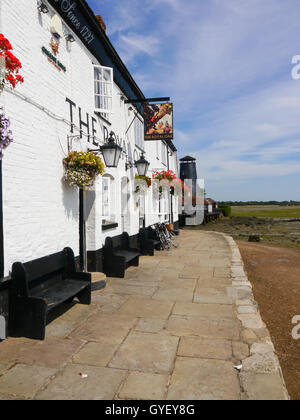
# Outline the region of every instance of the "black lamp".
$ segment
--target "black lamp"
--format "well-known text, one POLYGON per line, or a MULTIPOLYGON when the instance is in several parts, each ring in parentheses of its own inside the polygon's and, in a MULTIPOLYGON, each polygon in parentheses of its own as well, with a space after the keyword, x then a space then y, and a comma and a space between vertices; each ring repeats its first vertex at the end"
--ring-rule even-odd
POLYGON ((66 37, 66 41, 71 42, 71 43, 75 41, 75 39, 73 35, 72 34, 68 34, 66 37))
POLYGON ((99 148, 102 153, 106 167, 111 168, 115 168, 118 166, 121 155, 123 149, 118 145, 115 143, 114 138, 114 134, 115 133, 111 132, 107 143, 99 148))
POLYGON ((38 6, 38 10, 42 13, 46 14, 50 11, 49 10, 46 4, 42 1, 41 1, 38 6))
POLYGON ((145 159, 144 154, 143 152, 139 160, 135 162, 135 167, 136 165, 137 171, 139 176, 146 176, 148 169, 150 165, 150 163, 145 159))
POLYGON ((150 163, 146 160, 144 156, 144 152, 142 152, 142 154, 139 160, 134 162, 134 164, 131 162, 127 162, 126 165, 126 170, 136 167, 139 176, 146 176, 150 163))

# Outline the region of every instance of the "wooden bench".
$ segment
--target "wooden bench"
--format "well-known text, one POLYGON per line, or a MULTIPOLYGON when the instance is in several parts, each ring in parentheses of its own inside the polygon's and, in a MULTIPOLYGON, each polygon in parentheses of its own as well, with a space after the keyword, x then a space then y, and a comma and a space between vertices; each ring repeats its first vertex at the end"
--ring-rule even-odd
POLYGON ((161 242, 157 239, 155 231, 150 227, 146 228, 141 228, 139 232, 138 241, 141 252, 144 255, 154 256, 154 250, 160 250, 161 248, 161 242))
POLYGON ((65 248, 62 252, 57 253, 25 263, 17 262, 12 265, 12 276, 10 301, 9 334, 15 337, 25 337, 40 340, 44 340, 47 317, 50 311, 65 302, 71 302, 76 296, 80 303, 88 305, 91 303, 91 273, 86 273, 76 272, 75 260, 73 251, 69 248, 65 248))
POLYGON ((105 245, 103 249, 103 265, 104 273, 109 277, 125 278, 125 270, 130 266, 139 266, 139 257, 141 254, 139 249, 133 248, 130 247, 129 236, 126 232, 121 235, 120 245, 114 244, 112 237, 107 237, 105 241, 105 245))

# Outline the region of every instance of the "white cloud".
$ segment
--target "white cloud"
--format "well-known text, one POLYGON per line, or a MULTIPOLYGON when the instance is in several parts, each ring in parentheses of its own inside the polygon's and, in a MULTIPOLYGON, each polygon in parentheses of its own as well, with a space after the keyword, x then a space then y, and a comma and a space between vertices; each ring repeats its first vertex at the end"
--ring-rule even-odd
POLYGON ((160 41, 157 37, 151 36, 145 36, 141 35, 131 32, 130 32, 125 35, 121 35, 119 39, 119 43, 120 53, 124 56, 127 63, 138 55, 145 54, 153 57, 157 54, 158 48, 159 50, 160 41))
POLYGON ((299 122, 300 98, 300 82, 291 78, 291 58, 300 53, 299 36, 299 23, 300 5, 297 0, 287 0, 283 2, 278 0, 188 0, 127 0, 120 2, 102 0, 107 6, 109 20, 108 27, 118 51, 146 96, 170 96, 175 106, 176 144, 180 155, 191 154, 197 157, 199 170, 205 177, 221 184, 223 179, 232 180, 273 176, 284 177, 293 174, 299 176, 299 166, 295 158, 299 152, 300 127, 299 122))

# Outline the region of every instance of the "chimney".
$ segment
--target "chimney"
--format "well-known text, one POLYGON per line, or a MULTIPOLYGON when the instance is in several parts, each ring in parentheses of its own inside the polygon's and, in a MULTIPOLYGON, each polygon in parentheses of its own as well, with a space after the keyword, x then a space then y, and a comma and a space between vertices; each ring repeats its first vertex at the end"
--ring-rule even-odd
POLYGON ((105 33, 106 31, 106 26, 102 17, 100 16, 102 15, 96 15, 96 17, 98 21, 100 26, 105 33))

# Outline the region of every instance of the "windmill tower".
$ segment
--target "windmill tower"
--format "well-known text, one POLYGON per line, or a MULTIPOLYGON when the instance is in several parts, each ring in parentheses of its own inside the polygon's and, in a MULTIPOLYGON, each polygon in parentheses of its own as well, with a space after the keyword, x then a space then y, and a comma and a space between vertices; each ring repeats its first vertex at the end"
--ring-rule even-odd
POLYGON ((192 196, 196 196, 196 188, 197 178, 196 159, 190 156, 187 156, 181 159, 180 160, 180 178, 184 183, 186 179, 187 180, 192 180, 192 196))
MULTIPOLYGON (((186 156, 180 160, 180 179, 187 184, 187 180, 190 180, 188 184, 192 191, 192 208, 189 204, 188 208, 187 205, 183 197, 182 208, 182 214, 180 218, 180 222, 181 226, 188 225, 198 225, 203 223, 203 217, 199 216, 196 212, 196 206, 197 200, 199 203, 199 196, 201 195, 201 191, 199 189, 196 164, 196 159, 190 156, 186 156)), ((202 204, 204 204, 204 197, 202 200, 202 204)))

